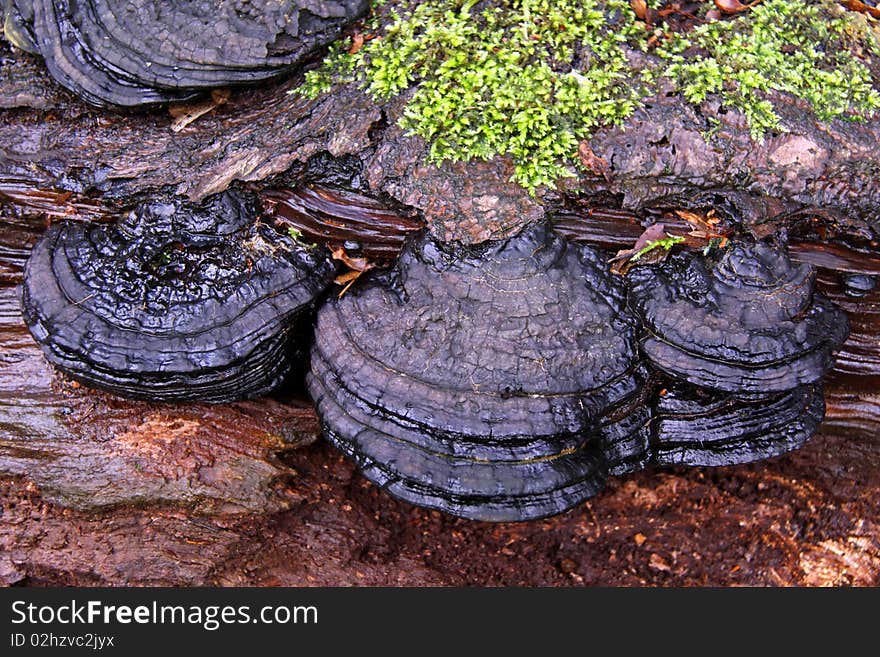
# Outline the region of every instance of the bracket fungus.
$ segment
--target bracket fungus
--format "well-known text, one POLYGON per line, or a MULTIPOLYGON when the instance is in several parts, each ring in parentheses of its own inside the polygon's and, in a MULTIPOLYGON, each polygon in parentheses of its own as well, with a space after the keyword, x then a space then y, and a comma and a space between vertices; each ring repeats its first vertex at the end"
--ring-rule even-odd
POLYGON ((846 315, 815 289, 816 272, 810 265, 793 263, 785 252, 763 243, 747 244, 737 243, 726 250, 717 262, 690 254, 675 255, 662 265, 635 269, 630 274, 629 303, 643 323, 642 349, 652 365, 674 379, 670 393, 657 399, 654 418, 653 461, 659 464, 716 465, 740 463, 777 455, 800 446, 813 434, 824 416, 824 401, 819 381, 833 365, 833 353, 849 335, 846 315))
POLYGON ((427 236, 409 242, 393 272, 373 278, 342 298, 329 301, 319 311, 308 384, 329 440, 358 463, 367 477, 402 499, 469 518, 498 521, 531 519, 561 512, 597 492, 610 471, 646 452, 648 434, 642 416, 630 421, 628 410, 644 388, 644 370, 637 351, 637 326, 626 310, 624 292, 596 251, 563 241, 545 225, 538 225, 511 239, 466 249, 440 245, 427 236))
POLYGON ((256 199, 227 191, 193 208, 178 201, 145 203, 113 224, 60 223, 52 226, 35 246, 26 268, 21 302, 25 321, 50 363, 80 382, 128 397, 168 402, 197 400, 217 403, 258 396, 275 388, 290 371, 298 321, 332 281, 336 268, 323 250, 308 249, 258 221, 256 199))
POLYGON ((750 462, 779 455, 800 447, 813 435, 824 417, 824 399, 821 385, 815 383, 772 395, 741 396, 679 385, 673 386, 656 402, 655 429, 652 451, 653 463, 660 465, 686 465, 719 466, 750 462))
POLYGON ((278 76, 339 36, 342 28, 365 13, 370 3, 365 0, 310 1, 306 0, 200 0, 181 2, 154 0, 5 0, 5 34, 17 47, 42 55, 51 74, 59 83, 93 105, 129 107, 184 100, 198 92, 224 86, 253 83, 278 76))
POLYGON ((664 266, 634 270, 630 275, 630 303, 644 323, 645 333, 643 348, 651 362, 666 373, 702 387, 733 392, 760 393, 784 391, 819 380, 833 365, 833 351, 843 343, 849 333, 846 315, 815 290, 815 271, 810 265, 793 263, 785 252, 762 243, 750 244, 739 243, 726 250, 718 262, 712 265, 708 259, 686 255, 673 256, 664 266))

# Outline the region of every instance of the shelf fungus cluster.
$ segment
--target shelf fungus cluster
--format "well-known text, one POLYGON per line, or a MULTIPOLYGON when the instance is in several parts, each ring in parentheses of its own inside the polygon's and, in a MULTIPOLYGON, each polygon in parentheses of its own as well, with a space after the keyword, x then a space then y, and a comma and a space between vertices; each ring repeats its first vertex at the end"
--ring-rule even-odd
POLYGON ((255 83, 282 74, 339 36, 342 28, 365 13, 370 3, 365 0, 191 0, 183 3, 162 0, 4 0, 6 37, 20 48, 42 56, 51 75, 65 87, 93 105, 129 107, 184 100, 203 90, 232 85, 255 83))
MULTIPOLYGON (((821 381, 848 332, 847 315, 815 290, 815 269, 766 244, 735 242, 714 256, 679 252, 660 264, 633 267, 625 277, 611 274, 606 253, 563 239, 546 224, 538 224, 509 239, 468 247, 439 243, 428 235, 411 233, 393 268, 365 278, 343 295, 324 295, 336 272, 324 247, 306 246, 259 221, 257 198, 228 191, 194 207, 179 201, 145 203, 114 224, 59 223, 36 244, 26 268, 22 299, 24 319, 50 362, 80 382, 126 396, 161 401, 227 401, 265 394, 287 378, 294 363, 305 363, 306 340, 314 329, 307 383, 328 440, 357 463, 367 477, 403 500, 468 518, 495 521, 526 520, 560 513, 597 493, 607 478, 655 465, 727 465, 771 457, 801 446, 815 431, 825 414, 821 381), (311 307, 327 296, 314 321, 311 307)), ((334 210, 338 197, 325 195, 308 206, 334 210)))
POLYGON ((470 518, 499 521, 528 519, 561 512, 597 492, 612 469, 646 452, 647 415, 640 399, 646 376, 637 351, 637 325, 626 309, 624 291, 595 250, 566 243, 542 224, 508 240, 464 251, 443 247, 426 236, 410 242, 393 271, 322 307, 319 314, 308 383, 328 438, 362 468, 367 477, 405 500, 470 518))
POLYGON ((404 500, 470 518, 497 521, 530 519, 563 511, 598 491, 607 476, 635 471, 652 464, 725 465, 770 457, 798 447, 813 434, 825 413, 820 381, 848 330, 844 314, 814 291, 815 273, 811 266, 793 264, 784 253, 764 244, 730 246, 717 261, 694 254, 678 254, 664 264, 633 269, 628 280, 611 276, 605 259, 589 247, 569 244, 541 225, 510 239, 467 251, 442 246, 425 237, 409 243, 395 269, 320 308, 308 384, 329 439, 360 466, 367 477, 404 500))
POLYGON ((782 250, 760 243, 732 245, 716 262, 691 254, 679 254, 660 266, 633 269, 630 274, 630 304, 643 323, 642 349, 652 364, 676 382, 656 401, 653 459, 657 464, 720 465, 746 462, 779 454, 801 446, 813 433, 824 416, 824 400, 820 380, 833 364, 833 353, 845 340, 849 331, 846 315, 815 290, 815 270, 807 264, 794 264, 782 250))
POLYGON ((276 387, 287 375, 297 348, 300 325, 316 298, 331 284, 336 269, 323 250, 306 248, 257 220, 257 200, 227 191, 194 208, 178 201, 147 203, 112 224, 59 223, 52 226, 34 248, 26 267, 21 304, 25 321, 50 362, 76 380, 127 397, 170 402, 198 400, 218 403, 262 395, 276 387))

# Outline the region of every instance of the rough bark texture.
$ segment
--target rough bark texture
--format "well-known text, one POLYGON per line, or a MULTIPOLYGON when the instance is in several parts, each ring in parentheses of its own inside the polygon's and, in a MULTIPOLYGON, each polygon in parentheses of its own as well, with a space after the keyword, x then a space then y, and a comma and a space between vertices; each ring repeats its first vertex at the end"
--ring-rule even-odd
POLYGON ((343 88, 312 102, 287 94, 295 80, 233 93, 229 100, 175 133, 172 117, 163 112, 121 115, 91 110, 54 86, 36 61, 0 45, 0 284, 0 559, 0 581, 10 584, 200 585, 341 584, 810 584, 880 584, 880 401, 876 352, 880 294, 846 301, 859 329, 845 348, 853 356, 829 384, 828 418, 819 435, 795 454, 752 465, 715 469, 662 469, 611 480, 604 493, 560 517, 532 523, 491 525, 455 519, 398 502, 366 481, 321 440, 311 406, 285 397, 223 406, 161 406, 121 400, 76 387, 53 373, 23 327, 18 310, 20 271, 30 246, 54 216, 92 218, 161 191, 199 200, 240 180, 279 186, 311 173, 309 160, 327 153, 342 162, 351 187, 419 209, 432 232, 440 238, 473 241, 504 235, 577 198, 637 211, 675 194, 698 200, 710 194, 736 205, 748 224, 770 217, 828 216, 837 234, 875 252, 880 224, 880 124, 819 126, 793 101, 785 106, 798 129, 755 145, 736 115, 718 115, 723 127, 708 144, 699 132, 717 108, 693 110, 666 96, 638 115, 626 132, 604 131, 591 146, 612 165, 612 181, 583 177, 563 193, 546 193, 535 200, 506 181, 510 170, 504 160, 436 167, 425 165, 425 144, 395 127, 401 104, 378 106, 356 89, 343 88))

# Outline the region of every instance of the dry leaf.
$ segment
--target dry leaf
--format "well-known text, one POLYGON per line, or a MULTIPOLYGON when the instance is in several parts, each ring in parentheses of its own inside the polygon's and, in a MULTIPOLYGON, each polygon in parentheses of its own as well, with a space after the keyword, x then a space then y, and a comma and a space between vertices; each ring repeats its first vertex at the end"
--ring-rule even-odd
POLYGON ((631 6, 638 19, 645 21, 647 17, 648 9, 647 5, 646 0, 631 0, 631 6))
POLYGON ((608 162, 603 158, 596 155, 586 140, 579 142, 578 153, 580 161, 585 168, 595 174, 603 177, 607 182, 611 182, 611 171, 608 162))
POLYGON ((715 0, 716 7, 724 14, 734 14, 743 12, 748 10, 761 2, 761 0, 755 0, 751 3, 745 4, 738 0, 715 0))
POLYGON ((341 298, 361 275, 375 267, 374 263, 370 262, 367 258, 359 257, 352 257, 348 255, 343 247, 339 246, 332 249, 331 254, 333 259, 341 262, 350 270, 337 276, 334 280, 336 284, 344 286, 337 297, 341 298))
POLYGON ((721 220, 715 215, 714 210, 710 210, 705 216, 686 210, 678 209, 674 211, 676 215, 683 219, 696 228, 706 230, 710 230, 719 224, 721 220))
POLYGON ((374 264, 370 262, 367 258, 361 257, 354 257, 349 256, 343 247, 339 246, 332 249, 332 258, 341 262, 351 269, 362 272, 368 271, 374 267, 374 264))
POLYGON ((230 89, 216 89, 211 92, 211 98, 196 104, 175 105, 169 106, 169 114, 175 119, 171 125, 171 130, 176 133, 180 131, 202 116, 227 102, 231 94, 230 89))
POLYGON ((841 3, 848 9, 862 13, 866 13, 875 18, 880 19, 880 8, 871 6, 866 4, 860 0, 841 0, 841 3))
POLYGON ((347 273, 341 274, 334 279, 335 284, 343 286, 342 290, 338 293, 338 298, 342 298, 347 291, 364 272, 360 270, 349 270, 347 273))
POLYGON ((365 41, 365 37, 362 33, 358 32, 353 35, 352 40, 352 44, 348 52, 353 55, 360 51, 363 46, 365 41))
POLYGON ((637 240, 633 248, 619 251, 610 261, 612 264, 610 272, 624 276, 636 262, 640 264, 653 264, 664 261, 669 253, 672 245, 681 242, 684 238, 668 235, 665 231, 665 224, 653 224, 646 229, 637 240))
POLYGON ((668 37, 664 36, 658 35, 653 33, 649 38, 646 45, 650 48, 654 48, 664 39, 668 37))
POLYGON ((709 210, 704 216, 688 210, 678 209, 673 212, 679 217, 687 222, 691 226, 691 230, 688 234, 688 246, 695 248, 713 246, 720 248, 727 247, 730 230, 719 227, 721 220, 716 214, 714 209, 709 210))
POLYGON ((336 277, 334 280, 335 284, 343 285, 350 282, 355 280, 360 277, 363 273, 362 271, 354 270, 349 270, 349 271, 336 277))
POLYGON ((649 243, 665 237, 665 228, 664 224, 652 224, 638 237, 632 249, 621 251, 611 260, 614 262, 623 259, 636 252, 646 247, 649 243))

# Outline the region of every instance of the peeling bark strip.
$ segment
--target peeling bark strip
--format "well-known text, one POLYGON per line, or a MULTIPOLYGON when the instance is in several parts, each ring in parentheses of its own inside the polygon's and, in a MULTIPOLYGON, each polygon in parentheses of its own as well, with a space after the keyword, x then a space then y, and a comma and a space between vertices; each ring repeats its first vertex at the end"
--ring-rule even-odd
POLYGON ((299 185, 289 190, 269 190, 264 196, 268 211, 282 228, 292 229, 307 240, 315 240, 332 248, 346 247, 382 262, 393 261, 399 255, 407 237, 423 229, 421 222, 401 212, 397 212, 372 198, 342 189, 336 189, 313 185, 299 185))

